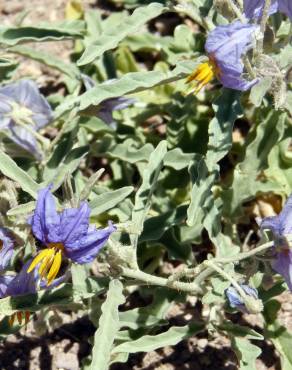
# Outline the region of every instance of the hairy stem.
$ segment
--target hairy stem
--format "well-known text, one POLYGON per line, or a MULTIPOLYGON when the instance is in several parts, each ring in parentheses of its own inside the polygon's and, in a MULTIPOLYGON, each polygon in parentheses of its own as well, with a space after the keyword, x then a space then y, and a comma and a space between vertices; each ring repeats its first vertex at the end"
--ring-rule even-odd
POLYGON ((265 4, 263 10, 263 12, 260 24, 261 37, 258 41, 257 46, 257 53, 258 55, 262 53, 263 51, 263 47, 264 37, 266 26, 268 19, 269 15, 269 11, 271 4, 271 0, 265 0, 265 4))

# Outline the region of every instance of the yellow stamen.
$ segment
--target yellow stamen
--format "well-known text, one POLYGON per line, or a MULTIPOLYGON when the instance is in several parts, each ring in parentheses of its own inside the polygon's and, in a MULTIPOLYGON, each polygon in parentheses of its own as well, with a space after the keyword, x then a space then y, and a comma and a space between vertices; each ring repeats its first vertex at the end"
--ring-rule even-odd
POLYGON ((40 278, 44 278, 46 276, 48 286, 50 285, 57 275, 60 269, 62 260, 62 252, 64 249, 63 243, 51 243, 47 245, 50 247, 43 250, 34 258, 27 271, 29 273, 40 263, 39 270, 40 278))
POLYGON ((191 91, 190 92, 198 93, 201 89, 211 81, 215 76, 219 74, 218 68, 215 63, 213 59, 209 59, 209 61, 201 64, 189 75, 186 81, 186 83, 193 83, 194 85, 191 91))
POLYGON ((51 253, 51 249, 44 249, 34 258, 27 271, 29 274, 47 255, 51 253))
POLYGON ((41 264, 39 268, 39 273, 42 279, 45 276, 54 260, 55 251, 56 250, 52 249, 47 250, 49 251, 45 258, 43 259, 41 264))
POLYGON ((60 249, 55 256, 49 272, 47 276, 47 283, 48 287, 50 285, 57 275, 59 271, 61 265, 62 257, 60 249))

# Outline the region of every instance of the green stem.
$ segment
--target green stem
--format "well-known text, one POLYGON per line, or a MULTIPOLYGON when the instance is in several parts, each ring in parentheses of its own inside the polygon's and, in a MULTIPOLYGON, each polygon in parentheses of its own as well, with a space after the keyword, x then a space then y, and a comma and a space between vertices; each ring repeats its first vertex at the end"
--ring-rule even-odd
POLYGON ((264 37, 266 26, 268 19, 269 15, 269 11, 271 4, 271 0, 265 0, 265 4, 263 10, 263 12, 260 24, 261 37, 258 41, 257 46, 257 53, 258 55, 262 53, 263 51, 263 47, 264 37))
POLYGON ((149 285, 153 285, 172 288, 177 290, 195 294, 201 293, 202 291, 201 289, 197 284, 193 283, 186 283, 182 282, 174 281, 170 283, 168 279, 148 274, 140 270, 135 270, 123 267, 122 268, 122 274, 123 276, 147 283, 149 285))
POLYGON ((206 260, 208 261, 204 261, 205 266, 209 267, 220 274, 223 277, 231 283, 236 289, 243 299, 245 299, 247 295, 246 294, 244 291, 236 281, 235 279, 234 279, 227 273, 213 262, 215 260, 206 260))
POLYGON ((237 17, 242 23, 246 23, 246 20, 244 16, 241 11, 233 1, 234 0, 228 0, 228 2, 231 8, 237 17))
POLYGON ((233 257, 217 258, 211 260, 217 263, 224 263, 237 262, 241 260, 246 259, 260 252, 262 252, 270 248, 274 245, 274 244, 273 240, 262 245, 247 252, 243 252, 238 255, 233 257))

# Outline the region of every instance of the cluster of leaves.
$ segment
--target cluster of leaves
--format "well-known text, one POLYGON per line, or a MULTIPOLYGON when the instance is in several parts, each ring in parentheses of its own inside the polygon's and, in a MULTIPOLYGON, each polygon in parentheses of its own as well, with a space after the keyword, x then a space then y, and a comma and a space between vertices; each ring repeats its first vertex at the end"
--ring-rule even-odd
MULTIPOLYGON (((103 226, 109 218, 127 228, 130 238, 124 233, 118 234, 121 260, 128 254, 128 244, 135 245, 140 269, 150 274, 165 275, 165 261, 175 262, 170 266, 193 267, 211 251, 218 257, 229 257, 237 254, 246 235, 250 229, 255 242, 260 238, 253 218, 263 215, 261 205, 278 209, 279 200, 284 199, 292 192, 292 158, 290 153, 292 92, 288 90, 286 107, 281 110, 274 110, 272 97, 266 93, 271 86, 266 79, 245 95, 216 85, 195 97, 186 95, 185 78, 204 57, 204 42, 208 29, 228 22, 208 0, 178 1, 174 7, 155 2, 142 7, 137 0, 112 3, 120 9, 103 18, 101 10, 76 7, 71 0, 67 9, 67 20, 56 24, 43 24, 32 26, 0 27, 0 42, 7 52, 0 60, 0 74, 3 84, 12 80, 20 62, 15 62, 15 54, 40 62, 60 72, 67 94, 54 93, 46 95, 54 110, 54 126, 57 130, 56 136, 52 138, 44 162, 37 163, 4 137, 1 143, 0 170, 4 177, 0 188, 1 222, 17 235, 18 247, 10 268, 17 268, 19 261, 36 249, 25 220, 33 210, 38 190, 52 183, 54 190, 63 195, 64 201, 69 201, 71 196, 89 200, 92 222, 103 226), (70 63, 25 44, 46 41, 58 42, 65 39, 75 40, 70 63), (135 98, 135 104, 113 115, 117 126, 109 125, 96 115, 105 100, 124 96, 135 98), (94 80, 97 85, 84 92, 85 75, 94 80), (163 36, 158 31, 159 21, 165 28, 163 36), (105 167, 106 176, 100 177, 99 167, 105 167)), ((90 266, 71 265, 72 281, 49 291, 27 296, 3 298, 0 302, 0 312, 4 317, 20 310, 41 311, 43 320, 49 322, 51 308, 76 310, 81 314, 88 314, 96 328, 92 355, 84 364, 84 368, 105 370, 114 362, 126 362, 130 353, 147 352, 168 345, 173 345, 207 328, 229 337, 242 369, 255 369, 255 360, 261 349, 249 341, 270 338, 282 356, 283 369, 292 369, 292 360, 288 345, 291 335, 276 321, 280 306, 274 298, 285 289, 280 281, 270 288, 264 285, 271 272, 267 265, 256 260, 251 264, 243 264, 238 268, 230 263, 224 268, 239 281, 249 276, 264 303, 263 328, 261 333, 228 320, 220 311, 223 306, 228 310, 223 292, 231 283, 216 275, 208 280, 203 290, 202 302, 211 309, 208 322, 192 320, 183 326, 171 326, 166 317, 174 302, 185 300, 188 295, 165 287, 144 287, 119 277, 119 259, 106 250, 100 258, 105 272, 103 277, 93 276, 90 266), (151 303, 142 307, 120 312, 119 308, 133 289, 138 290, 142 297, 151 297, 151 303)), ((273 57, 284 69, 291 61, 291 46, 280 48, 289 34, 289 21, 277 14, 273 19, 273 57)), ((0 322, 1 337, 18 330, 19 326, 9 327, 7 317, 0 322)))

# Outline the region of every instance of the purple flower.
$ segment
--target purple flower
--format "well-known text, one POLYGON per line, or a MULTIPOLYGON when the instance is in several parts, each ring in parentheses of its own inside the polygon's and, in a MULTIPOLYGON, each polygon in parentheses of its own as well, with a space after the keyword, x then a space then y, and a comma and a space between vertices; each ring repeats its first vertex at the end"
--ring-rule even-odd
POLYGON ((106 243, 109 237, 116 229, 110 222, 108 228, 96 230, 95 226, 89 224, 90 209, 87 202, 82 202, 80 207, 66 209, 59 213, 57 212, 54 199, 50 191, 51 186, 39 191, 36 207, 33 215, 29 221, 34 236, 48 247, 42 250, 34 259, 27 272, 31 272, 40 262, 39 272, 41 277, 46 275, 48 285, 50 285, 58 273, 61 265, 62 255, 64 255, 73 261, 79 264, 83 264, 91 262, 106 243))
MULTIPOLYGON (((98 111, 96 115, 98 117, 111 127, 116 129, 116 122, 113 118, 113 112, 116 111, 125 109, 131 105, 137 100, 123 97, 116 97, 107 99, 100 103, 98 111)), ((86 90, 89 90, 96 86, 96 82, 88 76, 82 73, 82 77, 86 90)), ((104 84, 109 84, 114 80, 109 80, 104 84)))
POLYGON ((8 230, 2 227, 0 227, 0 271, 5 269, 7 266, 13 254, 13 250, 14 242, 8 230))
MULTIPOLYGON (((258 19, 262 17, 262 15, 265 3, 265 0, 245 0, 244 3, 244 12, 245 16, 249 19, 258 19)), ((279 11, 285 14, 291 19, 292 19, 292 4, 291 0, 272 0, 269 12, 270 15, 275 13, 279 11)))
POLYGON ((286 15, 292 20, 292 4, 291 0, 278 0, 278 10, 286 15))
POLYGON ((272 264, 273 269, 277 272, 283 276, 290 290, 292 291, 292 251, 290 248, 292 229, 292 196, 291 194, 279 215, 271 217, 264 218, 261 224, 261 229, 268 229, 272 231, 274 238, 275 258, 272 264))
MULTIPOLYGON (((232 308, 236 308, 241 311, 246 313, 248 311, 244 302, 242 298, 237 291, 233 286, 231 286, 227 289, 226 289, 225 293, 228 299, 229 303, 232 308)), ((256 289, 249 286, 250 285, 243 284, 239 284, 240 286, 246 294, 248 296, 253 298, 257 300, 258 298, 258 293, 256 289)))
POLYGON ((0 129, 6 130, 10 133, 9 137, 17 144, 34 155, 40 161, 42 154, 36 139, 32 132, 33 131, 37 131, 48 124, 53 118, 51 107, 46 100, 40 93, 37 86, 33 81, 27 80, 23 80, 5 86, 0 88, 0 129))
MULTIPOLYGON (((244 3, 244 12, 245 16, 249 19, 257 19, 262 17, 262 14, 265 3, 265 0, 245 0, 244 3)), ((278 1, 276 0, 272 0, 269 12, 269 14, 272 14, 278 11, 278 1)))
POLYGON ((258 82, 258 79, 253 79, 251 82, 243 77, 244 67, 242 60, 243 55, 252 47, 255 32, 258 26, 249 24, 244 24, 237 20, 236 22, 226 25, 216 27, 208 36, 205 46, 206 51, 209 57, 209 61, 201 64, 196 68, 188 78, 186 82, 190 82, 194 81, 194 86, 193 91, 196 93, 216 76, 220 81, 224 87, 242 91, 245 91, 249 89, 258 82))

